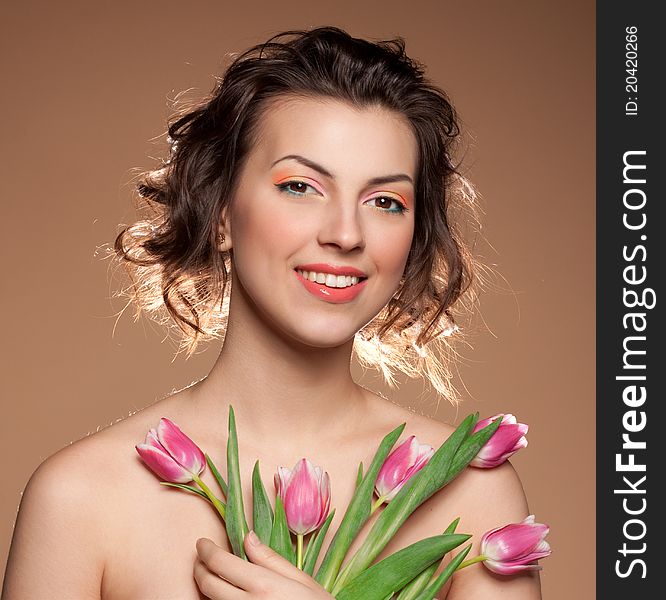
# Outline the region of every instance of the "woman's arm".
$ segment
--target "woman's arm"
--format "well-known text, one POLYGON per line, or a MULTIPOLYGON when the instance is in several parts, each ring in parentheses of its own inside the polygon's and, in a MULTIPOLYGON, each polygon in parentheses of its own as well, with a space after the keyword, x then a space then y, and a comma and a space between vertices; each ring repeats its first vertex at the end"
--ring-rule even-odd
POLYGON ((86 477, 86 458, 75 448, 67 447, 42 463, 30 478, 22 497, 10 549, 1 600, 34 600, 40 598, 75 598, 79 600, 99 600, 104 564, 102 551, 103 543, 102 493, 95 487, 93 479, 86 477))
MULTIPOLYGON (((451 485, 451 493, 455 488, 456 500, 464 509, 457 531, 472 534, 473 545, 467 559, 479 555, 479 545, 481 538, 485 532, 500 526, 521 521, 530 514, 524 491, 518 476, 511 463, 507 462, 500 466, 490 469, 478 469, 470 467, 451 485)), ((452 578, 447 600, 494 600, 499 597, 511 598, 511 600, 541 600, 540 583, 538 571, 527 571, 518 575, 506 576, 494 574, 480 562, 456 572, 452 578)))

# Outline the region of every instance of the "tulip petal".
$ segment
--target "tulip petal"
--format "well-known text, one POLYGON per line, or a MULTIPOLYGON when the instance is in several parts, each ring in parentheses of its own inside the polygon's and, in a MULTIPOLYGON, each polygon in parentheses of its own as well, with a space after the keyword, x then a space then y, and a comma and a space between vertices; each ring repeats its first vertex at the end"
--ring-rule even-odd
POLYGON ((478 454, 485 459, 509 452, 513 452, 519 448, 515 448, 524 437, 517 425, 501 425, 488 442, 478 454))
POLYGON ((408 482, 410 478, 423 468, 428 462, 434 453, 434 448, 426 444, 419 444, 417 442, 412 445, 418 446, 414 463, 406 469, 401 479, 388 494, 384 493, 383 496, 385 502, 390 502, 400 491, 404 485, 408 482))
POLYGON ((159 440, 156 428, 151 428, 147 434, 146 437, 145 443, 156 448, 161 450, 168 454, 168 453, 159 440))
POLYGON ((504 575, 508 575, 527 570, 538 570, 542 568, 534 562, 551 554, 550 545, 544 539, 549 531, 548 525, 535 522, 534 515, 530 515, 521 522, 509 524, 489 531, 482 536, 480 544, 480 553, 488 558, 483 563, 492 571, 504 575))
POLYGON ((319 483, 316 477, 316 472, 311 463, 304 457, 295 467, 284 495, 285 511, 290 530, 299 535, 303 535, 313 530, 319 521, 320 514, 319 493, 319 483))
POLYGON ((284 507, 287 522, 290 530, 297 535, 304 535, 320 528, 328 516, 330 505, 330 482, 328 473, 324 472, 321 467, 314 465, 304 457, 290 470, 280 466, 274 477, 276 488, 284 507))
POLYGON ((418 440, 412 435, 395 449, 387 458, 379 472, 375 484, 375 489, 379 498, 383 498, 384 502, 390 502, 413 475, 426 465, 434 453, 434 448, 427 444, 419 444, 418 440))
POLYGON ((274 480, 276 492, 281 498, 284 503, 284 493, 286 489, 291 476, 291 470, 285 467, 280 466, 274 476, 274 480))
POLYGON ((486 540, 485 547, 482 547, 482 554, 490 557, 495 560, 514 560, 530 553, 535 547, 545 536, 549 530, 548 526, 540 524, 515 524, 507 526, 486 540))
POLYGON ((177 462, 184 468, 193 473, 199 474, 205 466, 206 462, 204 454, 198 446, 176 426, 173 422, 166 418, 161 418, 157 428, 157 435, 159 440, 166 450, 173 458, 177 462))
POLYGON ((500 425, 496 431, 487 443, 472 460, 469 464, 474 467, 481 468, 492 468, 498 466, 504 462, 516 452, 522 448, 526 447, 528 443, 525 435, 528 431, 528 425, 517 422, 515 416, 511 414, 503 415, 499 414, 487 419, 480 421, 475 427, 476 431, 501 416, 502 420, 500 425))
POLYGON ((321 507, 320 518, 314 529, 319 529, 324 523, 328 516, 330 508, 330 481, 328 473, 324 472, 321 478, 319 487, 320 493, 320 498, 319 502, 321 507))
POLYGON ((375 486, 379 497, 386 497, 405 479, 405 475, 410 466, 413 465, 417 458, 419 450, 419 445, 414 435, 410 437, 402 443, 387 457, 378 474, 375 486))
POLYGON ((530 570, 541 570, 542 566, 535 564, 523 564, 507 565, 503 563, 490 560, 485 560, 484 565, 490 570, 501 575, 510 575, 530 570))
POLYGON ((552 552, 550 549, 549 550, 540 552, 531 552, 524 556, 517 558, 514 560, 502 561, 505 565, 509 566, 519 564, 528 564, 539 559, 549 556, 552 552))
POLYGON ((383 501, 387 503, 393 500, 401 490, 404 485, 407 481, 406 479, 396 485, 389 493, 386 493, 379 495, 385 500, 383 501))
POLYGON ((483 419, 478 421, 477 422, 472 431, 474 433, 484 428, 496 419, 496 418, 505 416, 501 413, 488 418, 483 419))
POLYGON ((164 451, 147 444, 138 444, 135 447, 140 456, 147 466, 161 478, 166 481, 174 483, 187 483, 193 480, 192 474, 177 463, 164 451))
POLYGON ((417 458, 414 464, 410 467, 408 469, 405 475, 405 479, 408 479, 425 466, 430 459, 434 453, 434 448, 428 445, 424 444, 420 446, 417 458))

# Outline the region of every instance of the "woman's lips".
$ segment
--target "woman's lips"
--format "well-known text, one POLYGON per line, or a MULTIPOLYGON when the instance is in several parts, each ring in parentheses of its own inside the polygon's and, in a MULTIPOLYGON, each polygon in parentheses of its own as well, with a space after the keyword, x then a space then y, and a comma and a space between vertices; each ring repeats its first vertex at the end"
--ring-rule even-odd
POLYGON ((322 283, 314 282, 304 278, 301 274, 294 270, 295 275, 300 281, 308 292, 321 299, 331 303, 345 303, 352 300, 362 291, 368 279, 363 279, 356 284, 342 288, 329 287, 322 283))

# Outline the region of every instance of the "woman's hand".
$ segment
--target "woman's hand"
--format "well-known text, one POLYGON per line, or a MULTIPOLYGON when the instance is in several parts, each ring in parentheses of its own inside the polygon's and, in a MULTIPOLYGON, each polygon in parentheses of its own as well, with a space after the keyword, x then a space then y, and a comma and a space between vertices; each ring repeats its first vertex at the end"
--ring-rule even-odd
POLYGON ((249 562, 223 549, 207 538, 202 538, 197 541, 196 546, 198 557, 194 565, 194 577, 200 591, 211 600, 248 600, 252 599, 299 600, 331 600, 333 597, 311 577, 302 571, 264 544, 252 532, 245 537, 244 546, 249 562))

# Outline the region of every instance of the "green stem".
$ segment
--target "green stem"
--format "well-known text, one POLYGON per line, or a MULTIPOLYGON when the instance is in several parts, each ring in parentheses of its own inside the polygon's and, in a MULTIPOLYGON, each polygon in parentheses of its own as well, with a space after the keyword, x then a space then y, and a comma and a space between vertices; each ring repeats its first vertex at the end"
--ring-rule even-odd
POLYGON ((485 561, 488 557, 482 554, 473 558, 463 562, 458 566, 456 570, 460 570, 464 568, 473 564, 485 561))
POLYGON ((384 497, 379 497, 376 502, 372 505, 370 513, 370 515, 374 514, 374 513, 384 502, 384 497))
POLYGON ((220 501, 213 493, 210 489, 202 480, 197 474, 193 474, 193 480, 201 487, 203 491, 214 506, 224 521, 226 522, 225 513, 226 515, 226 508, 225 504, 220 501))
POLYGON ((302 570, 303 566, 303 534, 297 534, 297 565, 296 565, 298 569, 302 570))

